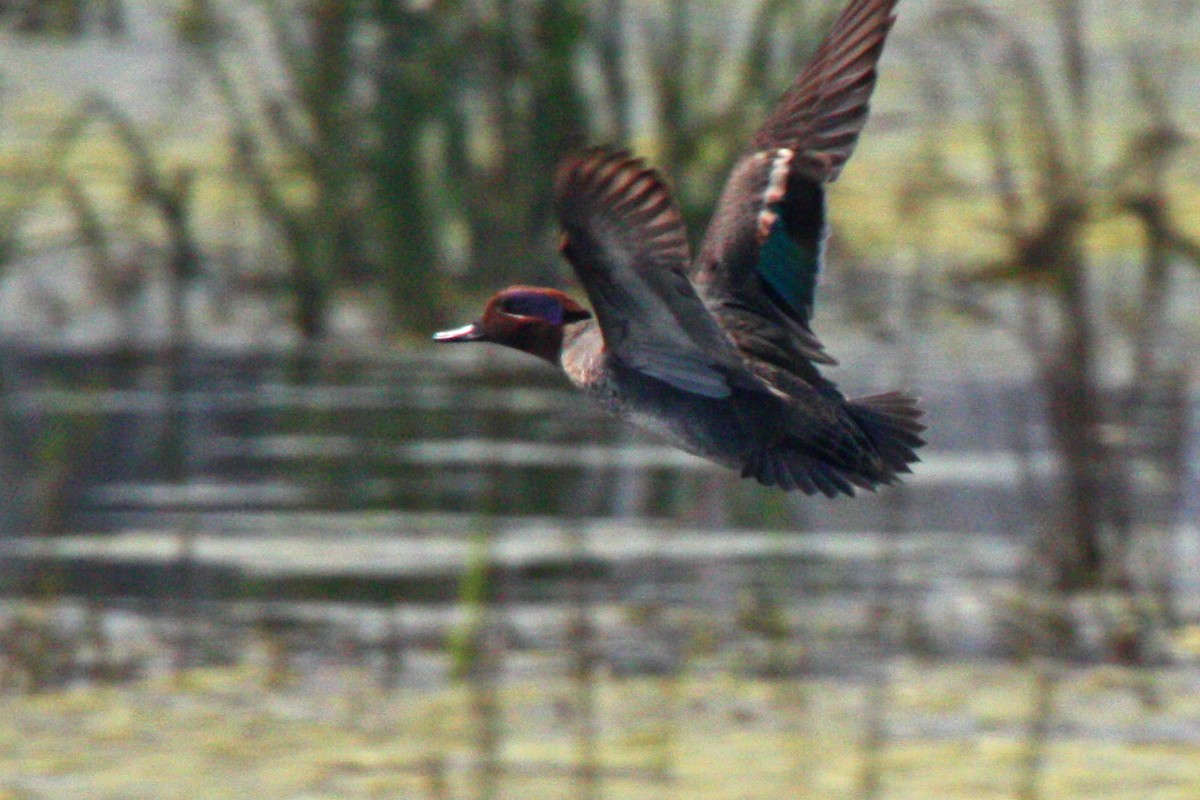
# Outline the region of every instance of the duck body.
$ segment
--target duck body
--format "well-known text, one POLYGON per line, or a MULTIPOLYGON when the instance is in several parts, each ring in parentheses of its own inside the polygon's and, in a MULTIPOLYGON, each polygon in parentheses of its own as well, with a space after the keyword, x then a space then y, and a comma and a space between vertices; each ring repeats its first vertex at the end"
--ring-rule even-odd
POLYGON ((605 347, 599 325, 591 320, 567 326, 558 363, 572 384, 606 411, 683 450, 735 470, 762 483, 827 496, 854 495, 854 487, 873 489, 876 484, 891 482, 908 453, 880 452, 870 434, 901 436, 900 451, 918 445, 918 412, 909 397, 896 393, 851 403, 835 391, 822 393, 801 382, 791 381, 787 392, 767 380, 734 386, 726 397, 713 397, 682 389, 625 365, 605 347))
POLYGON ((749 453, 767 446, 786 407, 782 397, 735 387, 728 397, 717 398, 682 390, 666 382, 625 366, 604 349, 599 326, 590 321, 580 323, 567 333, 560 364, 570 382, 606 411, 666 440, 678 448, 732 468, 741 469, 749 453))
POLYGON ((892 20, 893 0, 851 0, 820 48, 734 166, 697 257, 692 259, 679 210, 660 174, 624 152, 594 148, 564 158, 555 177, 556 206, 563 231, 561 251, 574 268, 593 306, 590 311, 558 289, 517 286, 496 293, 473 324, 434 335, 441 342, 492 341, 528 352, 560 367, 571 382, 606 410, 684 450, 741 472, 765 485, 832 497, 892 482, 914 462, 924 428, 915 399, 898 391, 850 401, 817 366, 835 364, 810 328, 816 285, 826 234, 823 184, 835 178, 852 150, 865 119, 877 61, 892 20))

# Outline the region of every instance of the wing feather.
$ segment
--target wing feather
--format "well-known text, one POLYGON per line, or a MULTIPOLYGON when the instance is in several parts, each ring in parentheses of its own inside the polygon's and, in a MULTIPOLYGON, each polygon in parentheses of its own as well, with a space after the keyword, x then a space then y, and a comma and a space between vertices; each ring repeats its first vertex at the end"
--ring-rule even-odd
POLYGON ((743 357, 785 369, 819 390, 836 394, 835 386, 821 376, 816 365, 834 363, 810 328, 815 292, 827 232, 823 184, 835 179, 851 154, 867 118, 878 62, 893 21, 895 0, 851 0, 816 53, 751 140, 751 150, 737 161, 727 182, 690 274, 703 301, 732 335, 743 357))
POLYGON ((834 181, 851 154, 868 114, 868 105, 876 77, 876 68, 887 36, 895 20, 894 9, 896 0, 854 0, 843 12, 808 64, 752 139, 751 149, 762 150, 786 147, 801 156, 799 166, 813 179, 822 182, 834 181))
POLYGON ((607 348, 627 366, 688 392, 716 398, 727 397, 735 384, 767 390, 742 362, 728 336, 723 332, 690 283, 687 272, 690 255, 684 226, 676 204, 660 175, 623 151, 612 152, 597 148, 563 159, 556 176, 555 191, 558 213, 564 232, 562 251, 573 266, 591 299, 607 348))

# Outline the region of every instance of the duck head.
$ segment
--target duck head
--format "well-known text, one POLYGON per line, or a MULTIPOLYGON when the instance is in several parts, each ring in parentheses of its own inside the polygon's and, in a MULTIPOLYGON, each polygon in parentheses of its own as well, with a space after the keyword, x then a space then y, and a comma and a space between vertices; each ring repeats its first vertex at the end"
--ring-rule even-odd
POLYGON ((513 286, 498 293, 489 300, 480 318, 471 324, 434 334, 433 339, 439 342, 466 342, 481 341, 497 343, 527 352, 557 365, 562 346, 564 325, 589 319, 592 314, 563 292, 547 288, 513 286))

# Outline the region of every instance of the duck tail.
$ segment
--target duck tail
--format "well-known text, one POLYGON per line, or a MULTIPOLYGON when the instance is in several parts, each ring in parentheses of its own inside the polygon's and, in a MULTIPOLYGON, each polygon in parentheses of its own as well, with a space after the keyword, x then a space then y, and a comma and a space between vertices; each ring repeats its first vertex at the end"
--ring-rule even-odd
POLYGON ((909 465, 920 460, 914 451, 926 443, 920 435, 927 427, 918 421, 924 412, 918 407, 916 398, 901 392, 889 392, 882 394, 853 399, 847 403, 847 408, 850 415, 873 444, 887 472, 882 481, 887 483, 898 473, 911 473, 909 465))

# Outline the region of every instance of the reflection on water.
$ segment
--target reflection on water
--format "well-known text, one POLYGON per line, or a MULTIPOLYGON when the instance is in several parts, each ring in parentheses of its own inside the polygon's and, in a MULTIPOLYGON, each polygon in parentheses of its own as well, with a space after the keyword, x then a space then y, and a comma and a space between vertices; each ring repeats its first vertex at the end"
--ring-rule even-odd
MULTIPOLYGON (((58 592, 138 609, 185 587, 191 602, 315 603, 328 615, 345 606, 424 609, 422 620, 444 623, 455 613, 483 536, 495 588, 506 603, 561 606, 581 575, 593 600, 635 605, 649 597, 672 597, 684 606, 727 610, 764 591, 784 607, 841 621, 828 629, 861 629, 887 563, 891 591, 907 596, 917 614, 933 614, 943 650, 997 649, 987 595, 1005 591, 1019 577, 1023 548, 1053 496, 1055 465, 1038 442, 1036 394, 1017 384, 972 385, 929 380, 922 394, 931 416, 930 444, 906 485, 848 501, 786 496, 633 432, 580 401, 553 372, 529 360, 489 351, 483 358, 445 349, 367 357, 332 354, 299 366, 269 355, 196 353, 182 363, 175 400, 154 353, 10 354, 9 369, 24 378, 9 400, 10 412, 27 422, 31 442, 53 442, 72 491, 56 537, 10 537, 6 562, 9 587, 27 586, 29 576, 53 571, 58 592), (172 422, 184 433, 176 449, 164 448, 172 422), (980 428, 979 418, 1007 422, 980 428)), ((1171 513, 1151 475, 1140 483, 1146 523, 1169 524, 1171 513)))
MULTIPOLYGON (((1052 507, 1057 466, 1044 447, 1037 395, 1024 384, 926 375, 914 381, 930 411, 930 444, 906 485, 850 501, 789 497, 647 439, 592 410, 541 365, 492 351, 469 357, 443 350, 367 357, 332 354, 298 363, 265 355, 193 354, 172 370, 153 353, 7 353, 9 431, 8 476, 32 469, 25 509, 6 499, 0 568, 0 682, 48 694, 67 685, 120 684, 102 695, 123 722, 0 696, 31 746, 58 753, 80 736, 36 733, 77 720, 87 748, 108 757, 125 740, 110 732, 94 746, 91 731, 123 731, 142 761, 169 753, 153 784, 203 786, 205 779, 177 777, 197 741, 237 754, 238 767, 281 763, 254 745, 291 734, 286 760, 323 764, 308 748, 347 736, 355 774, 392 782, 396 796, 488 796, 463 787, 483 775, 520 797, 537 780, 556 798, 629 790, 631 796, 722 784, 744 797, 792 796, 799 774, 848 786, 869 768, 906 776, 878 760, 882 741, 920 756, 922 775, 945 769, 944 749, 980 739, 1035 750, 1048 735, 1060 759, 1066 742, 1115 745, 1116 758, 1158 747, 1172 759, 1195 742, 1194 644, 1160 613, 1186 621, 1200 614, 1194 534, 1177 530, 1169 485, 1155 469, 1138 470, 1136 561, 1166 580, 1137 595, 1060 598, 1030 589, 1028 546, 1052 507), (1144 665, 1115 688, 1055 694, 1058 683, 1090 680, 1095 664, 1116 659, 1144 665), (1117 719, 1108 712, 1114 692, 1154 711, 1117 719), (756 777, 735 790, 737 753, 756 777), (250 720, 226 730, 216 720, 250 720)), ((63 778, 17 756, 20 790, 75 797, 96 769, 72 751, 63 778)), ((971 768, 974 784, 1013 769, 990 761, 971 768)), ((843 382, 869 387, 891 382, 851 373, 843 382)), ((293 796, 259 786, 238 796, 293 796)))

